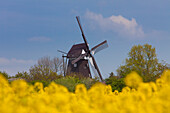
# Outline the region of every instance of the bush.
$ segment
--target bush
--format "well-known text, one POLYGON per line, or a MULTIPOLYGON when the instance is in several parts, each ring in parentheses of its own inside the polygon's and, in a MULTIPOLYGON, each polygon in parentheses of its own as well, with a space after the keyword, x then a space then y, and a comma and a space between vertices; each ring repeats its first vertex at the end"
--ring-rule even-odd
POLYGON ((55 83, 62 85, 68 88, 69 91, 74 92, 75 90, 76 85, 79 84, 80 81, 79 78, 68 76, 66 77, 65 77, 58 79, 54 80, 55 83))
POLYGON ((76 85, 81 84, 85 84, 86 88, 89 89, 93 84, 97 82, 97 80, 96 79, 86 78, 79 78, 75 76, 68 76, 54 80, 55 83, 62 85, 66 87, 67 87, 67 88, 69 91, 74 92, 75 90, 76 85))
POLYGON ((48 85, 52 82, 48 80, 49 81, 41 80, 34 80, 29 82, 28 83, 28 84, 33 85, 38 82, 42 83, 43 85, 43 87, 48 87, 48 85))
POLYGON ((115 76, 111 77, 110 77, 106 79, 105 78, 105 82, 107 85, 111 85, 112 89, 112 91, 118 90, 119 92, 123 90, 122 89, 126 86, 124 80, 124 78, 118 78, 115 76))

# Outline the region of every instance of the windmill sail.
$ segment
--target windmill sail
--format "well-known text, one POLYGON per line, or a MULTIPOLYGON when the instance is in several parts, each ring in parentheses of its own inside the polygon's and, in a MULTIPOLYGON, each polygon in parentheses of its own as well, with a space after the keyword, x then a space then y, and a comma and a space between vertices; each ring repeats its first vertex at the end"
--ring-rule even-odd
POLYGON ((78 16, 76 16, 77 21, 81 31, 83 39, 86 45, 88 53, 90 51, 89 48, 87 41, 82 28, 80 22, 80 20, 78 16))
POLYGON ((97 70, 96 70, 92 61, 92 58, 87 59, 89 60, 91 69, 93 73, 93 77, 95 78, 95 77, 99 78, 99 76, 97 70), (91 59, 91 60, 90 61, 90 59, 91 59))
POLYGON ((60 50, 56 50, 59 52, 64 54, 68 54, 67 53, 60 50))
POLYGON ((107 41, 105 39, 105 41, 97 45, 91 49, 91 52, 93 55, 102 50, 108 47, 107 41))

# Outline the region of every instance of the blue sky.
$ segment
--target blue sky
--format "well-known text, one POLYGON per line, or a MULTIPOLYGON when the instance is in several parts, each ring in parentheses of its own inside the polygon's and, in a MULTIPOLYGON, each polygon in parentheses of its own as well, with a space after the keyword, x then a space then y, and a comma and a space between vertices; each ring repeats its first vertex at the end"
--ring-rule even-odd
POLYGON ((88 0, 84 1, 80 0, 13 0, 0 0, 0 70, 5 71, 11 75, 18 73, 16 72, 28 71, 30 67, 36 63, 38 59, 45 56, 49 56, 52 58, 56 56, 61 58, 61 54, 56 51, 59 49, 68 52, 72 45, 72 44, 81 43, 83 42, 75 16, 80 16, 82 25, 90 47, 92 47, 105 40, 108 40, 109 48, 99 52, 95 56, 97 63, 101 70, 104 77, 108 77, 110 72, 114 72, 125 60, 128 56, 128 53, 133 45, 143 44, 147 43, 153 45, 156 49, 156 51, 159 61, 163 60, 170 63, 170 23, 170 0, 97 0, 88 0))

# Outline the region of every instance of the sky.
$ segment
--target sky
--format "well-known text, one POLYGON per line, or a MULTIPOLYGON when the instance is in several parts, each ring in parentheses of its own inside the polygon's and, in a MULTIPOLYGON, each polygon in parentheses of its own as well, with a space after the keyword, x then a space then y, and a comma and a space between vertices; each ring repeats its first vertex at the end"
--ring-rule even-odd
POLYGON ((37 60, 43 57, 48 56, 52 58, 57 57, 61 58, 61 54, 56 51, 59 49, 68 52, 73 44, 84 43, 75 17, 80 16, 81 23, 86 37, 90 47, 91 48, 103 41, 107 39, 109 47, 106 49, 101 51, 95 55, 95 58, 103 76, 108 78, 110 71, 115 73, 119 66, 124 64, 132 46, 140 44, 150 44, 157 49, 156 51, 159 62, 164 61, 169 64, 170 62, 170 1, 168 0, 83 0, 14 0, 0 0, 0 71, 4 71, 11 75, 15 75, 17 72, 28 71, 30 67, 37 63, 37 60))

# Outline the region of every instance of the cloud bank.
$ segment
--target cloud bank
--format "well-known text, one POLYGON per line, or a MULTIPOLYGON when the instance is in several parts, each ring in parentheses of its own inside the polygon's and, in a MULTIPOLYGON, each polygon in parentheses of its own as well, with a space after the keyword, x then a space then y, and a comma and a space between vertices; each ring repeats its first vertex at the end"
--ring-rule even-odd
POLYGON ((31 65, 32 67, 34 65, 36 61, 30 60, 23 60, 14 58, 10 59, 5 58, 1 57, 0 58, 0 71, 4 71, 8 73, 9 75, 14 76, 16 74, 18 73, 16 72, 28 71, 31 65))
POLYGON ((125 37, 137 38, 141 38, 145 36, 145 34, 141 26, 137 23, 135 19, 133 18, 130 20, 120 15, 117 16, 113 15, 109 17, 103 17, 103 15, 94 13, 89 11, 87 11, 85 15, 85 16, 90 22, 91 26, 93 29, 98 28, 99 28, 103 31, 109 31, 118 33, 118 35, 125 37))
POLYGON ((0 63, 1 67, 3 65, 12 65, 25 64, 32 64, 36 61, 30 60, 19 60, 15 58, 9 59, 1 57, 0 58, 0 63))

